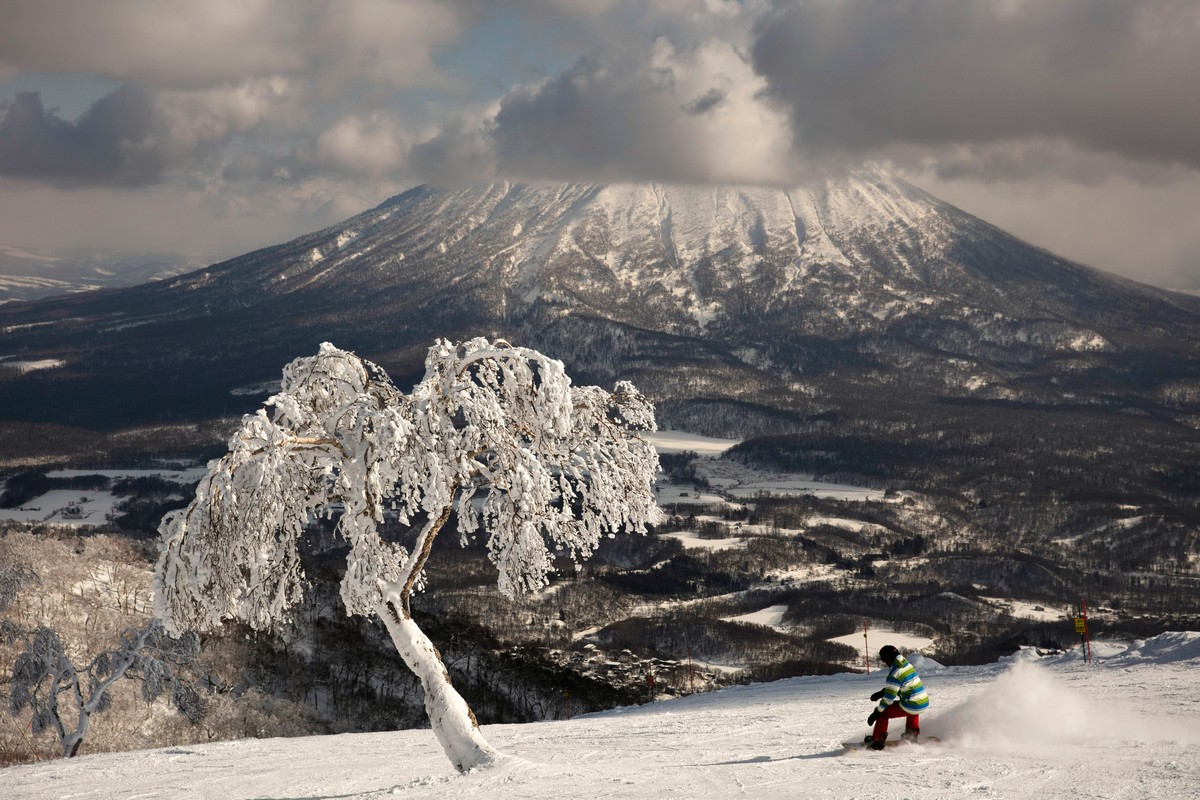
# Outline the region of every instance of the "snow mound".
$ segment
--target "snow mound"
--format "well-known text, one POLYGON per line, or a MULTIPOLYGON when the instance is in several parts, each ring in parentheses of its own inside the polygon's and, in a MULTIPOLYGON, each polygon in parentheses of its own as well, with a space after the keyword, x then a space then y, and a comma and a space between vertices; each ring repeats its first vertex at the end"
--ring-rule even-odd
POLYGON ((946 670, 945 666, 935 660, 916 652, 906 654, 906 658, 921 675, 933 674, 946 670))
POLYGON ((1167 632, 1151 638, 1132 642, 1125 651, 1114 657, 1114 661, 1131 664, 1141 664, 1145 663, 1166 664, 1195 660, 1200 661, 1200 632, 1192 631, 1167 632))

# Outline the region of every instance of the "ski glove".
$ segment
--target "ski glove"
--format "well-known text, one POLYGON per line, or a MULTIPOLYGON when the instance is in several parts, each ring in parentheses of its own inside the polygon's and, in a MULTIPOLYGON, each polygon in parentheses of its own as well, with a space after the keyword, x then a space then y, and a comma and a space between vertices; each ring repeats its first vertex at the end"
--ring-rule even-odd
POLYGON ((875 702, 879 701, 884 695, 884 690, 879 690, 872 694, 869 699, 875 702))
POLYGON ((867 720, 867 725, 873 725, 881 715, 879 711, 875 709, 870 715, 867 720))

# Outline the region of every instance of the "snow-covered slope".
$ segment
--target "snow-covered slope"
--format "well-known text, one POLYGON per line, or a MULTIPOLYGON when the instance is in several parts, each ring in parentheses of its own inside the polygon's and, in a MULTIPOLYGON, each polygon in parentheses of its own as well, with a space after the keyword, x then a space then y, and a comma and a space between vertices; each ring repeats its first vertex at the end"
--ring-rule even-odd
POLYGON ((940 736, 941 744, 902 745, 884 752, 845 752, 839 743, 862 737, 871 704, 866 697, 882 683, 882 673, 793 679, 550 723, 488 727, 485 734, 508 756, 499 767, 460 776, 453 772, 429 731, 229 742, 133 753, 91 756, 0 770, 0 796, 33 800, 65 798, 385 798, 607 798, 614 800, 681 798, 920 797, 924 800, 955 800, 972 797, 1072 800, 1076 798, 1193 798, 1200 783, 1200 729, 1196 677, 1200 672, 1200 632, 1172 633, 1129 645, 1097 644, 1095 663, 1086 666, 1076 653, 1042 658, 1030 650, 992 666, 945 668, 916 657, 935 706, 923 719, 923 734, 940 736))

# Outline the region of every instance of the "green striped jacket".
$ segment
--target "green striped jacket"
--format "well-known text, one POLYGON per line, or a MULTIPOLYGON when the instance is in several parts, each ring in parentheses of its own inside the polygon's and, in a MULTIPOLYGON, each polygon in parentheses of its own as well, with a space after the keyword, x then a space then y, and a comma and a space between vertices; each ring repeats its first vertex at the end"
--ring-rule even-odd
POLYGON ((915 668, 901 655, 897 655, 889 672, 877 710, 881 713, 896 701, 907 714, 918 715, 929 708, 929 697, 915 668))

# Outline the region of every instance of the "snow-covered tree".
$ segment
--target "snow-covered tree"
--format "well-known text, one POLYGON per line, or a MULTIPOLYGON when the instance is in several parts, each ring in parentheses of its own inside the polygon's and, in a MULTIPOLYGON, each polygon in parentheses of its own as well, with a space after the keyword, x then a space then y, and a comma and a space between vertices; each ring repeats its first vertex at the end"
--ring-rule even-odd
POLYGON ((619 382, 612 393, 596 387, 574 387, 560 362, 528 349, 476 338, 461 345, 439 340, 428 352, 425 377, 408 396, 398 391, 380 367, 326 343, 315 357, 299 358, 285 368, 280 392, 244 421, 226 456, 211 463, 191 505, 163 518, 162 551, 155 578, 155 610, 171 632, 212 628, 231 618, 262 630, 284 620, 301 597, 304 581, 297 545, 305 524, 316 515, 340 513, 337 529, 350 546, 341 592, 348 613, 381 618, 407 667, 421 680, 432 727, 453 765, 461 771, 492 764, 498 754, 483 738, 473 714, 453 687, 435 646, 413 621, 409 599, 420 586, 434 539, 455 512, 462 541, 484 531, 489 558, 498 570, 498 589, 507 596, 545 586, 554 551, 578 560, 588 557, 608 532, 642 532, 659 518, 651 485, 659 462, 654 448, 639 433, 655 429, 653 406, 628 382, 619 382), (382 539, 377 529, 388 511, 417 530, 410 548, 382 539))
POLYGON ((99 653, 83 666, 75 666, 58 634, 50 627, 40 626, 29 638, 25 649, 14 662, 10 687, 10 710, 15 716, 28 707, 32 712, 31 730, 36 734, 51 729, 58 735, 65 757, 76 756, 87 735, 92 716, 108 709, 111 704, 110 688, 120 679, 140 678, 143 698, 149 703, 168 691, 173 705, 192 721, 198 719, 201 708, 199 696, 185 675, 200 647, 194 634, 173 638, 167 635, 159 621, 153 619, 144 629, 125 629, 117 647, 99 653))
POLYGON ((24 586, 41 581, 39 576, 26 566, 16 563, 0 562, 0 613, 7 611, 14 601, 24 586))

